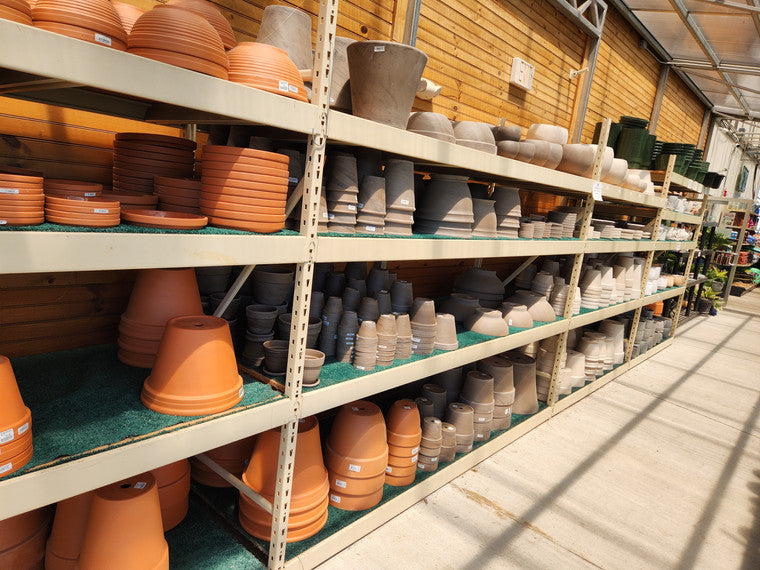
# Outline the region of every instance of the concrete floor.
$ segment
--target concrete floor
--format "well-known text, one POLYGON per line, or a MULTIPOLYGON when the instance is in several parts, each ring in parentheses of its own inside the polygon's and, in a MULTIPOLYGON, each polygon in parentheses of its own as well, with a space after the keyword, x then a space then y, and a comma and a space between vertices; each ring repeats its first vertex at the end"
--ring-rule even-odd
POLYGON ((353 568, 546 568, 568 570, 578 568, 632 569, 645 568, 760 569, 760 291, 756 290, 742 298, 732 298, 728 307, 715 317, 697 317, 681 327, 673 345, 521 438, 320 566, 321 570, 353 568))

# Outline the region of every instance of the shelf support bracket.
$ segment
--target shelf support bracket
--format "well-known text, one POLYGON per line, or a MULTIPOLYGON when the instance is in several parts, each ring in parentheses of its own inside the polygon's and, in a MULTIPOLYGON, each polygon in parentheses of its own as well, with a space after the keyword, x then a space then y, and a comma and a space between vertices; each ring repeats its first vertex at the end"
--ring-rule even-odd
POLYGON ((235 280, 233 284, 227 292, 217 308, 214 312, 213 316, 217 317, 221 317, 224 313, 245 282, 248 278, 255 267, 255 265, 249 265, 244 267, 235 280))
POLYGON ((194 457, 202 463, 248 498, 260 507, 270 513, 272 513, 272 503, 249 487, 238 478, 233 475, 205 454, 199 454, 194 457))
POLYGON ((537 256, 530 256, 502 282, 503 287, 506 287, 510 283, 528 266, 534 262, 537 258, 537 256))

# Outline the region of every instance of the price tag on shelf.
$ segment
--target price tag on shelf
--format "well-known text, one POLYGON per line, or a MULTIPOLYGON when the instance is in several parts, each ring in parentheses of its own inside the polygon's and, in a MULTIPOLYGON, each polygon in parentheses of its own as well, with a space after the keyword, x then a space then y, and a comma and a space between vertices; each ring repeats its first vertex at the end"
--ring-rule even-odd
POLYGON ((679 253, 680 253, 681 249, 681 242, 677 242, 675 251, 679 253))
POLYGON ((602 190, 602 182, 597 181, 593 183, 592 192, 592 196, 595 201, 603 201, 602 190))

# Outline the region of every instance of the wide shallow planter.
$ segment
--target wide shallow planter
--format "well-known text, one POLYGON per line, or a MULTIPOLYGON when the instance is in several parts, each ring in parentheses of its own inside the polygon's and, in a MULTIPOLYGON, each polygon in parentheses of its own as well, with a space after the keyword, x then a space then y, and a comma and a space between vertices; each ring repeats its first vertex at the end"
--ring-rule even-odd
POLYGON ((167 324, 151 375, 144 383, 141 399, 146 407, 165 414, 184 416, 196 416, 224 411, 239 403, 243 396, 242 378, 237 372, 237 366, 228 323, 220 318, 209 316, 174 317, 167 324))

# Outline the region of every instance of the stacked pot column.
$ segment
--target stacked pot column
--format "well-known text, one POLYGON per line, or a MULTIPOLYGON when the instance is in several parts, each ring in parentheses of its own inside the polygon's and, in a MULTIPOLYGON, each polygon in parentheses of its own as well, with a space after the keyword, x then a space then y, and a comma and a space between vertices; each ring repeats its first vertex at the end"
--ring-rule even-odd
POLYGON ((420 424, 420 415, 417 405, 412 400, 399 400, 392 405, 387 415, 388 464, 386 470, 385 483, 394 486, 405 486, 414 482, 422 431, 420 424))
POLYGON ((30 410, 23 402, 11 364, 8 358, 0 355, 0 478, 15 472, 22 468, 32 458, 33 450, 31 423, 32 419, 30 410))
POLYGON ((474 441, 487 441, 490 437, 494 408, 494 377, 487 373, 478 371, 471 371, 466 374, 464 383, 460 397, 460 401, 472 407, 474 414, 473 419, 474 441))
POLYGON ((492 428, 494 430, 503 430, 509 428, 511 424, 511 420, 512 406, 515 400, 514 373, 513 366, 511 362, 504 357, 495 356, 479 361, 478 368, 484 372, 491 375, 494 379, 494 387, 493 391, 494 405, 492 428))
POLYGON ((417 469, 421 471, 435 471, 438 466, 442 442, 442 422, 438 417, 425 417, 422 422, 422 435, 419 456, 417 464, 417 469))

